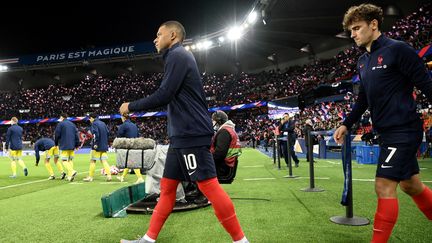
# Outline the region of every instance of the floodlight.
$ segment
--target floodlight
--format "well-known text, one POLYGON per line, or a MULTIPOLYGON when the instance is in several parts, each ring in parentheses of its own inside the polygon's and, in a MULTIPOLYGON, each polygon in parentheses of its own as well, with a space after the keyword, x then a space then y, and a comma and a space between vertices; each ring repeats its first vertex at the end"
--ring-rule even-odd
POLYGON ((258 15, 256 11, 252 11, 248 16, 247 21, 247 23, 252 24, 254 24, 256 22, 258 15))
POLYGON ((243 34, 242 28, 238 26, 235 26, 233 27, 229 30, 227 34, 227 38, 231 40, 235 40, 233 41, 240 39, 243 34))

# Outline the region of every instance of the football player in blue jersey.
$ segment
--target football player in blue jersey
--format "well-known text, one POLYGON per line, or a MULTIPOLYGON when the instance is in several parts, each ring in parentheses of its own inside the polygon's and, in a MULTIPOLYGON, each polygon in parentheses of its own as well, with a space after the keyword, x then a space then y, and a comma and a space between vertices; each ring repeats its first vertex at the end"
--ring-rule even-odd
POLYGON ((375 190, 378 197, 378 201, 373 230, 372 242, 387 242, 398 217, 398 210, 397 187, 410 196, 428 219, 432 221, 432 190, 421 182, 416 154, 422 140, 422 121, 416 111, 416 104, 412 94, 414 86, 420 89, 432 102, 432 79, 423 62, 418 56, 413 48, 406 43, 388 38, 380 31, 383 19, 383 12, 380 7, 370 4, 363 4, 349 8, 344 17, 343 24, 345 29, 351 32, 351 37, 365 52, 358 60, 357 69, 360 79, 360 85, 358 97, 352 111, 339 128, 334 132, 335 142, 342 143, 346 133, 368 108, 371 112, 372 124, 380 136, 380 152, 375 181, 375 190))
POLYGON ((160 198, 152 215, 148 231, 141 239, 134 241, 121 240, 124 242, 154 242, 173 208, 175 203, 177 187, 180 181, 195 181, 201 191, 211 202, 217 217, 234 242, 243 243, 248 242, 242 230, 235 212, 234 206, 228 195, 218 183, 214 160, 210 150, 210 146, 213 133, 212 122, 209 114, 201 77, 193 54, 186 50, 182 44, 185 37, 185 30, 182 24, 176 21, 167 21, 160 26, 154 43, 159 53, 163 53, 163 58, 165 62, 164 76, 160 86, 152 95, 130 103, 123 103, 120 108, 120 115, 132 111, 142 111, 167 105, 168 129, 170 140, 170 145, 167 156, 161 186, 160 198))

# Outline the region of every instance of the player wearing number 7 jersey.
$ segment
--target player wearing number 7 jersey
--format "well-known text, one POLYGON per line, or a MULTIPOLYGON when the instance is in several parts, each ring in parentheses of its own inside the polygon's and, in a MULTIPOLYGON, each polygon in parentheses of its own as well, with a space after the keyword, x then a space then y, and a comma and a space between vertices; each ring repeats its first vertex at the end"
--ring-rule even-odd
POLYGON ((422 183, 419 177, 419 169, 416 154, 422 139, 422 122, 416 111, 416 104, 412 95, 414 86, 418 87, 432 102, 432 80, 422 61, 411 46, 405 43, 388 38, 382 34, 379 29, 383 19, 383 12, 381 8, 371 4, 364 4, 351 7, 345 14, 343 24, 345 29, 351 31, 351 36, 359 47, 366 48, 366 53, 359 58, 357 68, 360 79, 360 87, 358 97, 351 113, 333 135, 337 143, 342 143, 347 131, 361 116, 366 109, 370 108, 373 126, 380 135, 380 153, 375 182, 375 188, 378 198, 378 203, 374 223, 372 242, 387 242, 397 219, 398 213, 398 201, 396 191, 398 184, 405 193, 410 195, 419 208, 429 220, 432 220, 432 191, 422 183))
POLYGON ((211 139, 213 135, 212 123, 207 108, 203 86, 199 71, 194 56, 181 45, 186 35, 184 28, 178 21, 168 21, 161 25, 154 41, 156 49, 159 53, 163 52, 163 57, 165 64, 163 79, 159 88, 152 95, 130 103, 123 103, 120 108, 120 113, 124 114, 130 111, 142 111, 167 105, 168 133, 170 140, 170 145, 167 155, 161 186, 160 198, 152 215, 147 233, 141 238, 135 241, 120 240, 123 242, 154 242, 157 238, 161 228, 173 209, 175 203, 177 186, 180 181, 195 181, 201 191, 211 202, 217 217, 234 242, 248 242, 244 235, 237 218, 232 201, 219 184, 216 175, 215 164, 210 149, 211 139))

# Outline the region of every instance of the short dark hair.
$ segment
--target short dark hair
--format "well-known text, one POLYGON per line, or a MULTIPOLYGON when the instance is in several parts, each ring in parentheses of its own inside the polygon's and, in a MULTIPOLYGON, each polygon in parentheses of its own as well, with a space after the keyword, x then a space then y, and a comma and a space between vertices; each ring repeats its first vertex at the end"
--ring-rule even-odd
POLYGON ((91 113, 90 112, 89 117, 92 118, 96 119, 98 116, 96 113, 91 113))
POLYGON ((68 114, 64 112, 60 114, 60 116, 66 119, 68 116, 68 114))
POLYGON ((171 20, 173 21, 167 21, 160 25, 161 26, 166 26, 170 28, 174 28, 176 30, 177 34, 179 37, 181 42, 183 42, 186 37, 186 32, 184 27, 180 22, 171 20))
POLYGON ((374 19, 378 21, 378 29, 380 29, 383 21, 383 11, 381 7, 371 4, 360 4, 362 5, 354 6, 350 7, 347 11, 344 16, 343 23, 342 22, 344 30, 348 30, 349 26, 354 22, 361 21, 365 21, 369 24, 374 19))
POLYGON ((218 110, 212 114, 212 120, 214 120, 218 125, 222 125, 226 122, 228 121, 228 116, 225 112, 221 110, 218 110))

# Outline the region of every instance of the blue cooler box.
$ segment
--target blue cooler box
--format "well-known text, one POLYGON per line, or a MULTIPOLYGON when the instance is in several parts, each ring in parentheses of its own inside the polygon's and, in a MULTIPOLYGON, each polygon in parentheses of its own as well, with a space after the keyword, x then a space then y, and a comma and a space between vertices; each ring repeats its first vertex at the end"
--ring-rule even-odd
POLYGON ((379 153, 379 147, 378 145, 375 145, 371 146, 357 146, 356 153, 356 159, 359 164, 376 164, 378 163, 379 153))

